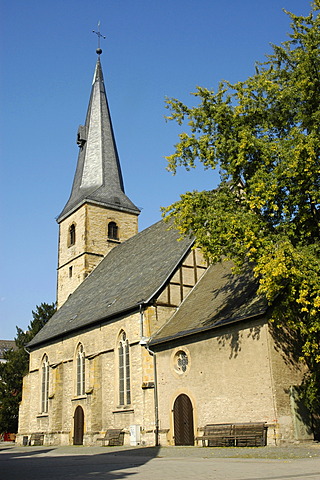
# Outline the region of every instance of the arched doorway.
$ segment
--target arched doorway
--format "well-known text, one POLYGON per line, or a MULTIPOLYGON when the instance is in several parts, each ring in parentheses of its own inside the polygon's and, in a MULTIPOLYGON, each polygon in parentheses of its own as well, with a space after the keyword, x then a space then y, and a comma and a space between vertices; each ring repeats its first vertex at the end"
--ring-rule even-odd
POLYGON ((174 419, 174 433, 175 445, 194 445, 194 436, 193 413, 193 409, 192 404, 188 396, 184 394, 180 394, 176 399, 174 403, 173 411, 174 419))
POLYGON ((81 406, 78 406, 75 411, 74 416, 74 431, 73 444, 76 445, 81 445, 83 444, 84 424, 84 414, 83 410, 81 406))

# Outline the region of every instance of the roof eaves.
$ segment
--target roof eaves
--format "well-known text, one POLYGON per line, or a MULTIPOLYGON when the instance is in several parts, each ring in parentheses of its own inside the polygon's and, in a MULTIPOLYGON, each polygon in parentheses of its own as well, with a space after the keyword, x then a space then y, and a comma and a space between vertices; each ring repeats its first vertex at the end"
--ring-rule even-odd
POLYGON ((121 311, 116 312, 108 316, 92 320, 92 321, 84 325, 80 325, 74 328, 71 328, 63 332, 58 333, 47 338, 33 343, 32 339, 25 347, 33 349, 34 347, 38 348, 41 345, 45 344, 50 343, 54 340, 54 341, 68 337, 78 331, 79 332, 95 326, 99 324, 105 323, 110 321, 118 317, 120 317, 126 314, 132 313, 139 310, 141 302, 136 304, 121 311))
POLYGON ((157 338, 151 338, 149 345, 156 345, 166 343, 170 341, 200 333, 224 327, 232 324, 241 322, 246 320, 250 320, 254 318, 258 318, 265 314, 267 310, 267 306, 254 314, 249 316, 245 316, 227 319, 228 320, 222 320, 218 321, 207 327, 200 327, 188 330, 181 331, 176 334, 169 336, 161 338, 158 341, 157 338))
POLYGON ((133 208, 125 207, 118 205, 110 204, 106 202, 100 202, 96 200, 93 200, 88 197, 84 197, 86 198, 81 199, 78 203, 69 209, 64 213, 59 214, 56 218, 57 223, 59 223, 76 211, 82 206, 85 204, 97 205, 100 206, 114 210, 118 211, 122 211, 128 213, 132 213, 138 215, 140 214, 141 210, 137 207, 133 208))

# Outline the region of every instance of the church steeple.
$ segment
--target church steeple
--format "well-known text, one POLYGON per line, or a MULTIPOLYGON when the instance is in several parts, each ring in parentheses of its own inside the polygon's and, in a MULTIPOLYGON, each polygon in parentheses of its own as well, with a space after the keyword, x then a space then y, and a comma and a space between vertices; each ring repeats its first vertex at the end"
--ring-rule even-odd
POLYGON ((94 74, 89 104, 85 124, 79 127, 77 137, 77 143, 79 147, 79 153, 77 165, 70 197, 57 219, 59 226, 59 248, 58 269, 57 302, 59 308, 68 297, 111 249, 118 244, 134 235, 138 232, 138 216, 140 211, 125 194, 121 169, 105 89, 100 59, 101 49, 97 48, 98 57, 94 74))
POLYGON ((77 166, 70 198, 58 218, 58 224, 68 215, 84 203, 89 202, 120 210, 139 214, 140 211, 125 194, 121 169, 107 100, 100 60, 98 55, 93 81, 91 94, 85 124, 78 129, 77 140, 80 149, 77 166))

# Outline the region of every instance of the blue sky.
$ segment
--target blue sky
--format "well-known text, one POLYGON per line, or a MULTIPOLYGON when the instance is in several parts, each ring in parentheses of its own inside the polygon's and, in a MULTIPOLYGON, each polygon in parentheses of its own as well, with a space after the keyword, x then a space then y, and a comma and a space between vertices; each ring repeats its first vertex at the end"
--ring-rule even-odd
POLYGON ((278 44, 286 40, 290 21, 282 9, 305 15, 310 11, 310 1, 304 0, 130 0, 0 0, 1 128, 1 237, 0 338, 9 339, 15 337, 16 325, 25 329, 32 318, 32 310, 43 302, 55 302, 58 228, 55 219, 65 204, 70 193, 78 152, 75 140, 78 126, 84 123, 96 58, 97 38, 92 32, 101 20, 101 31, 107 38, 101 42, 103 52, 101 60, 127 194, 141 210, 140 231, 160 219, 160 207, 174 203, 184 191, 209 189, 217 186, 217 173, 199 168, 190 172, 179 171, 176 176, 166 171, 165 155, 172 154, 179 130, 173 122, 165 123, 164 97, 175 97, 191 105, 195 101, 190 95, 198 85, 215 89, 222 78, 234 82, 254 74, 254 61, 262 61, 271 50, 270 43, 278 44))

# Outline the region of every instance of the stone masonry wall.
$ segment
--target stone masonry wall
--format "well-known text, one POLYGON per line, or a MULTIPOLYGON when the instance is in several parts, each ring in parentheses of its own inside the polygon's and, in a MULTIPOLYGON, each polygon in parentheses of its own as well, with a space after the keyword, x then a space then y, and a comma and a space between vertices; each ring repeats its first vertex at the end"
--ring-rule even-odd
MULTIPOLYGON (((272 377, 270 366, 268 344, 268 329, 265 321, 254 321, 239 324, 207 334, 199 335, 196 341, 181 340, 181 344, 177 341, 171 348, 157 352, 160 427, 162 431, 167 431, 167 441, 174 445, 173 412, 174 401, 181 392, 188 395, 192 403, 194 418, 194 437, 199 436, 202 428, 207 424, 217 423, 250 422, 266 422, 273 427, 276 416, 272 377), (180 351, 186 352, 188 359, 188 365, 184 374, 177 366, 177 356, 180 351)), ((274 443, 274 433, 272 427, 269 431, 269 443, 274 443)))
POLYGON ((38 349, 31 353, 29 373, 24 380, 23 398, 20 408, 19 434, 16 441, 21 445, 24 435, 30 437, 32 433, 45 433, 45 444, 68 444, 73 442, 73 418, 76 407, 80 405, 84 411, 84 444, 96 444, 97 438, 101 438, 108 428, 121 428, 126 431, 125 442, 129 444, 129 425, 141 425, 142 437, 141 441, 150 445, 154 439, 154 419, 153 388, 143 387, 143 358, 151 357, 140 343, 140 315, 138 313, 82 333, 38 349), (120 406, 118 395, 118 343, 120 332, 125 330, 130 346, 131 395, 133 400, 130 405, 120 406), (41 366, 44 355, 48 356, 50 366, 49 403, 48 413, 41 413, 41 366), (76 350, 81 341, 85 352, 85 395, 76 396, 76 350))
POLYGON ((137 215, 119 211, 104 208, 96 205, 86 204, 81 207, 60 223, 59 230, 58 276, 57 285, 57 303, 58 309, 65 302, 68 297, 93 270, 114 246, 126 240, 134 235, 138 232, 138 219, 137 215), (119 241, 108 239, 108 226, 109 222, 114 222, 118 225, 119 241), (69 238, 69 229, 73 223, 75 226, 75 241, 74 245, 70 245, 69 238))
POLYGON ((305 408, 302 404, 296 406, 293 389, 300 386, 304 375, 307 369, 303 361, 299 360, 299 354, 296 347, 297 343, 293 333, 283 328, 270 324, 269 346, 271 362, 270 366, 274 381, 274 394, 276 405, 277 432, 276 430, 277 443, 285 443, 295 441, 313 440, 313 436, 311 428, 311 422, 308 414, 305 408))

